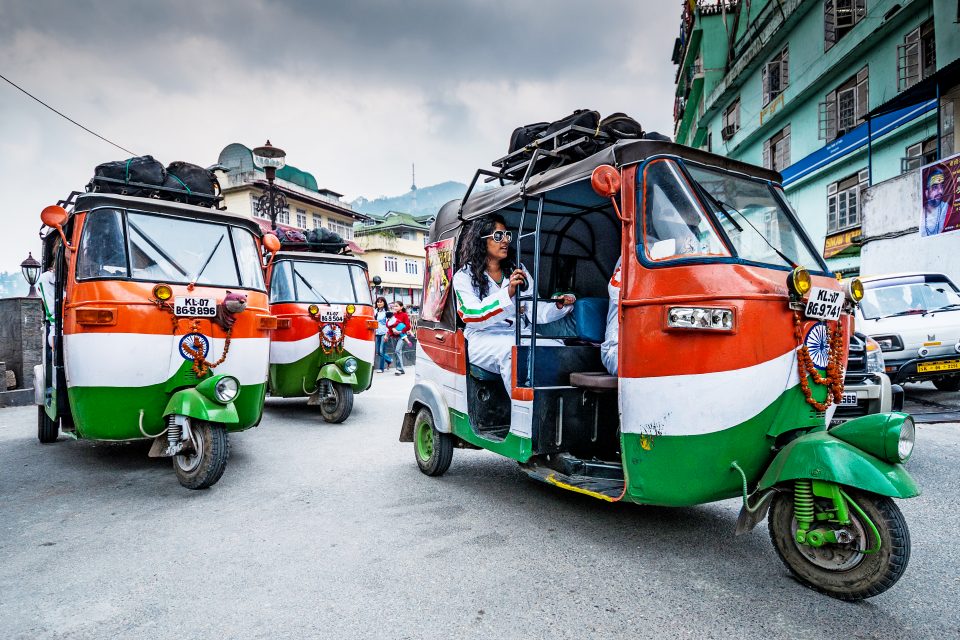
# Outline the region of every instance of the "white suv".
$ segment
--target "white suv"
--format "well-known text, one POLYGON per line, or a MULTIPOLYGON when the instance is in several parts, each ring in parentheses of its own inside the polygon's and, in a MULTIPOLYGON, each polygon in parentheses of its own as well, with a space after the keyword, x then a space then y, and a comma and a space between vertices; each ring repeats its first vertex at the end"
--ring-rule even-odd
POLYGON ((876 340, 883 352, 886 372, 894 383, 931 380, 939 390, 952 391, 960 390, 960 291, 945 274, 934 273, 904 273, 881 276, 861 277, 866 293, 856 312, 856 328, 876 340))

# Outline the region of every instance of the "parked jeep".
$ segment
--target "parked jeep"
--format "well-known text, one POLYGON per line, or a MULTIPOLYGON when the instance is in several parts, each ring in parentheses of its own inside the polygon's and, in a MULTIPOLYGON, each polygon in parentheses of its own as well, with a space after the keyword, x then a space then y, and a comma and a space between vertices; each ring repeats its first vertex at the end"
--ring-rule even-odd
POLYGON ((854 418, 876 413, 902 410, 904 399, 904 390, 900 385, 892 384, 885 372, 884 356, 878 343, 864 334, 857 332, 851 336, 847 367, 844 380, 844 389, 841 402, 837 406, 831 421, 831 426, 854 418))

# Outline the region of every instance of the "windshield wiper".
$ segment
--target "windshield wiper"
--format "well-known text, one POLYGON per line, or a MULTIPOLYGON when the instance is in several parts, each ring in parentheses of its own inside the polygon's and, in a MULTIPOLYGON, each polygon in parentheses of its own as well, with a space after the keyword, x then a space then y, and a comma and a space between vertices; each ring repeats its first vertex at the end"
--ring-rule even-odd
POLYGON ((712 204, 716 207, 719 212, 723 214, 727 221, 735 227, 738 232, 742 233, 743 229, 729 213, 726 209, 728 208, 736 210, 734 207, 722 202, 714 196, 705 188, 700 185, 700 189, 704 196, 709 199, 712 204))
POLYGON ((300 272, 294 267, 293 270, 294 273, 309 289, 312 292, 321 299, 327 304, 331 304, 327 298, 326 298, 312 287, 312 286, 300 272))
POLYGON ((915 309, 908 309, 890 315, 882 316, 885 318, 896 317, 908 315, 914 315, 921 314, 925 315, 929 312, 927 310, 915 309))
POLYGON ((152 248, 164 259, 172 266, 178 270, 183 276, 187 275, 187 271, 182 267, 136 224, 130 220, 128 215, 128 227, 132 229, 152 248))
POLYGON ((190 285, 194 286, 204 271, 211 261, 217 250, 224 239, 225 235, 221 235, 218 241, 212 250, 207 257, 200 269, 195 276, 191 278, 190 285))
POLYGON ((923 315, 940 311, 960 309, 960 303, 952 303, 939 308, 932 309, 925 311, 923 315))

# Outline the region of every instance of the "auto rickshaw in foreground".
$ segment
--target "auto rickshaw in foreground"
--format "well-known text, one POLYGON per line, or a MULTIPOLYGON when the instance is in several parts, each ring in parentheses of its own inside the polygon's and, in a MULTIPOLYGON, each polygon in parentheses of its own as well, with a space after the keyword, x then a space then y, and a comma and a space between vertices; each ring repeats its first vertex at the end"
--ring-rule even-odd
POLYGON ((329 423, 342 423, 351 413, 355 393, 361 393, 371 387, 374 359, 375 321, 365 262, 355 257, 323 253, 281 250, 267 269, 271 311, 279 320, 280 328, 273 333, 270 350, 269 387, 271 395, 282 397, 307 397, 309 404, 319 405, 322 418, 329 423))
POLYGON ((832 276, 788 204, 777 173, 669 142, 639 140, 618 143, 571 164, 512 180, 501 171, 479 170, 464 199, 443 206, 430 230, 425 300, 439 303, 432 321, 427 312, 419 323, 416 377, 401 430, 401 441, 413 442, 416 461, 424 475, 437 476, 448 470, 454 448, 482 448, 513 459, 534 479, 605 501, 683 507, 741 496, 743 503, 736 533, 748 532, 767 515, 770 538, 782 561, 803 584, 839 599, 854 600, 874 596, 891 587, 903 575, 911 550, 907 525, 893 499, 918 496, 919 488, 903 466, 914 446, 914 421, 905 413, 873 414, 826 430, 840 398, 853 309, 864 293, 858 281, 845 288, 832 276), (454 261, 465 225, 492 214, 504 216, 515 240, 512 246, 533 277, 514 305, 513 387, 508 394, 499 374, 473 366, 449 282, 460 265, 454 261), (606 374, 597 346, 606 328, 607 285, 620 258, 618 377, 606 374), (554 303, 549 294, 558 291, 575 291, 574 328, 521 323, 520 308, 554 303), (484 174, 504 186, 474 193, 473 186, 484 174), (565 342, 563 349, 543 344, 545 334, 565 342))
POLYGON ((64 203, 44 209, 44 266, 54 269, 55 281, 42 364, 37 366, 35 388, 38 411, 38 438, 43 444, 57 440, 59 430, 74 438, 107 441, 153 439, 149 455, 171 457, 178 480, 185 488, 200 489, 213 485, 222 477, 229 454, 228 434, 256 426, 261 418, 266 387, 270 333, 277 321, 270 313, 263 278, 259 227, 250 219, 220 210, 151 198, 91 192, 64 203))

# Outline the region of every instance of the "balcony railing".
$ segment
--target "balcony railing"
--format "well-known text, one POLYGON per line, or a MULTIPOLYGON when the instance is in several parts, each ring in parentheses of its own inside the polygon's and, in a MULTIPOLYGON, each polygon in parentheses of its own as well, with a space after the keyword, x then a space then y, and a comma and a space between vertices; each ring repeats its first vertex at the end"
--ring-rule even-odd
MULTIPOLYGON (((352 206, 348 202, 310 190, 291 182, 277 178, 275 183, 287 190, 301 194, 314 200, 324 201, 343 209, 352 210, 352 206)), ((241 187, 266 180, 263 173, 256 171, 250 171, 238 172, 233 171, 225 173, 225 179, 221 177, 221 188, 241 187)))

